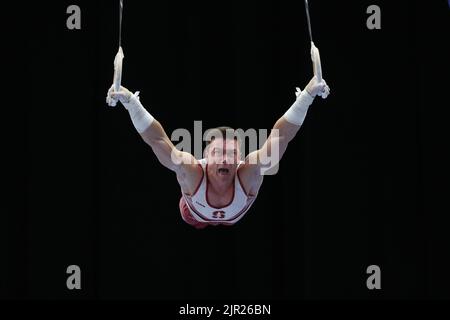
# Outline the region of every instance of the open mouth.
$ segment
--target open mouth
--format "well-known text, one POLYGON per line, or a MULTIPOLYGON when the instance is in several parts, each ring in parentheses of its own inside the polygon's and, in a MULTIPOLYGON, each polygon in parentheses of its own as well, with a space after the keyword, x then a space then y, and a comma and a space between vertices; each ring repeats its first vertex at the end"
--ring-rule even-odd
POLYGON ((224 175, 230 174, 229 173, 229 169, 225 168, 219 168, 218 171, 219 174, 224 175))

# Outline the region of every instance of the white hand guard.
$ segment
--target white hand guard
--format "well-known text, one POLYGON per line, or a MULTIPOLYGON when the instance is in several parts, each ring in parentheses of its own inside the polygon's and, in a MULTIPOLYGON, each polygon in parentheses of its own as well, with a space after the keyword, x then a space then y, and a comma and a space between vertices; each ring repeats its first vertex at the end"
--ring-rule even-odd
MULTIPOLYGON (((121 47, 120 46, 114 60, 114 70, 113 85, 115 93, 120 91, 122 75, 122 63, 124 56, 123 51, 121 47)), ((117 100, 113 99, 108 100, 107 98, 107 104, 110 106, 116 106, 117 100)))

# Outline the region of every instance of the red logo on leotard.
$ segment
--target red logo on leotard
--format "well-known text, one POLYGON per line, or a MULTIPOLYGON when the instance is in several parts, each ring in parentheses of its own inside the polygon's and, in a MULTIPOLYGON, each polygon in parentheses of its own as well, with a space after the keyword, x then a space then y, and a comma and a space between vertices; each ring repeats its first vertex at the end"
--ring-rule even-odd
POLYGON ((225 212, 223 211, 214 211, 212 215, 213 215, 213 218, 220 219, 226 218, 225 217, 225 212))

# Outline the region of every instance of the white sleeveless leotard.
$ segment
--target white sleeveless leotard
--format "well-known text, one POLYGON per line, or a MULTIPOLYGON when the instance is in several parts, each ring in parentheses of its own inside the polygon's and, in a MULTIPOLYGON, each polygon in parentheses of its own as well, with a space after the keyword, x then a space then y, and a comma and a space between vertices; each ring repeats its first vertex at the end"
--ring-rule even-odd
MULTIPOLYGON (((200 159, 199 162, 203 170, 203 178, 196 190, 192 196, 182 193, 188 208, 195 220, 213 224, 233 224, 239 221, 249 209, 258 195, 252 196, 247 196, 241 184, 237 172, 234 181, 234 194, 230 203, 223 207, 214 207, 208 202, 207 191, 208 187, 207 174, 207 166, 206 159, 200 159)), ((242 160, 237 167, 244 163, 242 160)))

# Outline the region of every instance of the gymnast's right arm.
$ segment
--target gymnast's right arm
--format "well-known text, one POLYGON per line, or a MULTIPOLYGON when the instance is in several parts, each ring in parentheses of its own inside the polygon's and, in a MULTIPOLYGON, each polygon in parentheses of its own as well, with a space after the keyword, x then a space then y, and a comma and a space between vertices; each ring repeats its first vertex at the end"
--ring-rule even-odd
MULTIPOLYGON (((190 177, 198 175, 198 171, 197 160, 189 153, 178 150, 173 144, 158 121, 144 108, 139 99, 138 92, 133 94, 123 86, 119 92, 114 92, 113 86, 108 90, 107 102, 112 99, 120 101, 128 111, 133 124, 136 129, 143 139, 152 149, 161 164, 171 170, 177 173, 177 178, 183 180, 190 177)), ((191 177, 189 180, 197 180, 195 177, 191 177)), ((187 189, 192 189, 188 187, 187 189)))

